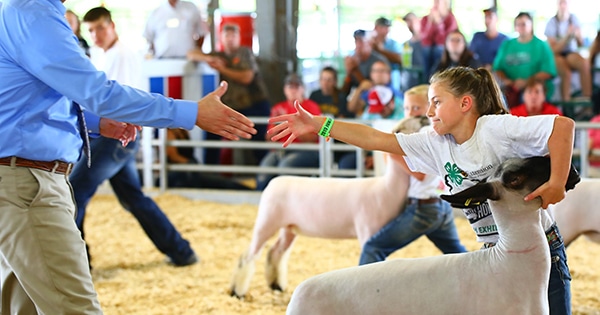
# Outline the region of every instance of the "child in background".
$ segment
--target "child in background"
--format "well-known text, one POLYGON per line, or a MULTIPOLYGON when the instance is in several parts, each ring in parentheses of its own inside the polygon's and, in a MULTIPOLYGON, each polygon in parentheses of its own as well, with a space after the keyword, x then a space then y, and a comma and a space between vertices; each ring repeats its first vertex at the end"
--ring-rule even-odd
POLYGON ((544 81, 532 77, 527 80, 523 95, 524 103, 510 109, 510 114, 517 116, 529 116, 549 114, 563 115, 560 109, 546 101, 546 89, 544 81))
POLYGON ((336 69, 330 66, 326 66, 321 71, 319 79, 319 89, 314 91, 310 94, 309 98, 318 104, 322 113, 331 115, 334 117, 354 118, 354 114, 347 111, 347 100, 345 96, 338 86, 338 73, 336 69))
MULTIPOLYGON (((408 202, 403 209, 399 209, 399 215, 384 226, 366 242, 363 246, 359 264, 365 264, 384 260, 395 251, 402 248, 424 235, 444 254, 466 252, 465 248, 461 243, 455 226, 453 210, 449 204, 438 197, 442 192, 444 188, 443 180, 438 176, 415 172, 411 172, 406 166, 406 171, 411 174, 410 185, 408 192, 408 202)), ((428 85, 424 84, 413 87, 405 92, 405 117, 421 117, 425 119, 428 103, 427 99, 428 85)), ((396 162, 388 161, 388 163, 398 163, 403 160, 395 158, 396 162)), ((394 133, 399 131, 398 125, 392 129, 394 133)))
MULTIPOLYGON (((549 180, 525 197, 525 202, 540 196, 543 209, 562 200, 565 195, 565 186, 570 168, 574 133, 574 121, 567 117, 552 115, 542 115, 527 117, 518 117, 506 114, 499 87, 491 73, 485 68, 474 69, 465 67, 456 67, 434 74, 430 80, 429 97, 430 103, 427 114, 433 124, 433 130, 408 135, 383 132, 362 124, 338 121, 334 122, 329 118, 311 115, 296 103, 297 113, 284 115, 270 119, 270 123, 280 123, 268 131, 273 140, 289 137, 282 145, 286 146, 299 136, 317 133, 322 136, 331 137, 367 150, 379 150, 406 156, 407 163, 412 170, 442 176, 449 193, 454 194, 488 178, 502 162, 510 158, 551 155, 551 175, 549 180)), ((548 237, 552 264, 548 289, 549 305, 551 314, 570 314, 570 277, 564 244, 555 222, 547 211, 542 211, 540 219, 548 237)), ((500 237, 486 201, 471 208, 463 209, 484 248, 494 246, 500 237)))

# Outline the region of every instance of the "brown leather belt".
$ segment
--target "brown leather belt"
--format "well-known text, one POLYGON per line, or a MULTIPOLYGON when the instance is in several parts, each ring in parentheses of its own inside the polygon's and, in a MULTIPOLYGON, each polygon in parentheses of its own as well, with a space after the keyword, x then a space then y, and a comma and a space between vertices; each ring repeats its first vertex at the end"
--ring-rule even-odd
POLYGON ((416 204, 420 205, 429 204, 434 204, 440 202, 440 198, 434 197, 426 199, 410 198, 408 199, 409 204, 416 204))
POLYGON ((59 174, 63 174, 68 176, 72 170, 73 164, 61 161, 38 161, 25 159, 17 157, 5 157, 0 159, 0 165, 12 166, 13 165, 17 167, 24 167, 37 169, 55 173, 59 174))

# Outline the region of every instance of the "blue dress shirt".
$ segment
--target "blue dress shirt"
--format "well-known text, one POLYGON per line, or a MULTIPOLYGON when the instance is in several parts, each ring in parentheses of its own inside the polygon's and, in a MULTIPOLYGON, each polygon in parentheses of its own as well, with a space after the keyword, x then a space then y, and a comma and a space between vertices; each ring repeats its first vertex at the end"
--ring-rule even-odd
MULTIPOLYGON (((170 99, 157 94, 151 94, 108 80, 104 72, 97 71, 82 51, 64 16, 66 10, 60 0, 0 0, 0 157, 15 156, 28 159, 46 161, 58 160, 76 163, 81 153, 82 140, 79 134, 76 111, 71 101, 79 103, 87 112, 125 122, 161 128, 183 128, 190 129, 194 126, 197 115, 197 102, 170 99)), ((89 131, 98 132, 98 118, 87 120, 89 131)))

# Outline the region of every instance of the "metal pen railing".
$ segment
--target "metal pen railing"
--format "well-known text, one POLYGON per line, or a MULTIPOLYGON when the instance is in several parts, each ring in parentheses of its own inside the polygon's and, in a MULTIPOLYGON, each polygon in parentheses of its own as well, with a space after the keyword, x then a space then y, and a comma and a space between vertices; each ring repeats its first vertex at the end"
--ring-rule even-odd
MULTIPOLYGON (((282 149, 280 142, 234 141, 202 140, 167 140, 165 129, 159 129, 158 138, 154 139, 152 128, 144 128, 142 139, 143 162, 137 166, 144 172, 143 180, 145 189, 154 187, 154 177, 153 172, 158 172, 160 183, 159 187, 161 191, 168 189, 167 175, 169 171, 184 171, 247 174, 283 174, 328 177, 337 176, 358 177, 373 176, 374 171, 365 169, 364 156, 364 150, 341 142, 326 141, 321 136, 318 143, 306 143, 292 144, 283 150, 310 150, 319 151, 320 161, 318 168, 265 167, 249 165, 235 165, 173 164, 167 162, 166 151, 167 146, 202 148, 227 148, 248 150, 253 149, 282 149), (334 168, 333 157, 335 152, 355 152, 357 156, 357 166, 355 170, 343 170, 334 168), (153 161, 153 147, 157 148, 158 154, 158 161, 153 161)), ((589 146, 588 129, 600 129, 600 123, 576 122, 576 141, 573 153, 574 160, 579 157, 579 169, 582 177, 587 177, 589 166, 589 146)), ((269 119, 264 117, 248 117, 257 124, 266 124, 269 119)), ((368 121, 356 119, 342 119, 342 120, 372 125, 373 121, 368 121)))

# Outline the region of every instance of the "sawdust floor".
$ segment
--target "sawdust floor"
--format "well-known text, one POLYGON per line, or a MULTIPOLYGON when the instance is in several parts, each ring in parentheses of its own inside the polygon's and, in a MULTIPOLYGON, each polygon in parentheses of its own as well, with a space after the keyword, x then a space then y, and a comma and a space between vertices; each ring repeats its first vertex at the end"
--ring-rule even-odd
MULTIPOLYGON (((237 258, 246 247, 249 241, 257 209, 256 205, 231 205, 192 200, 172 194, 164 194, 154 198, 186 239, 190 241, 197 254, 202 258, 201 262, 192 266, 176 268, 167 265, 162 254, 156 250, 133 217, 121 208, 115 198, 109 195, 95 196, 89 207, 86 222, 86 234, 91 248, 94 280, 101 304, 106 314, 148 315, 213 314, 225 315, 232 314, 284 314, 293 289, 303 280, 311 276, 327 271, 356 265, 359 257, 359 247, 356 240, 333 240, 298 237, 291 254, 289 268, 289 284, 285 293, 273 292, 266 286, 263 273, 265 251, 261 254, 247 299, 243 301, 230 297, 227 293, 232 270, 237 258)), ((569 263, 573 277, 572 288, 574 314, 600 314, 600 270, 598 262, 600 255, 600 246, 585 239, 579 239, 568 248, 569 263)), ((391 257, 415 257, 439 255, 437 250, 425 237, 420 239, 396 253, 391 257)), ((465 219, 456 219, 462 243, 470 250, 476 250, 479 246, 465 219)))

